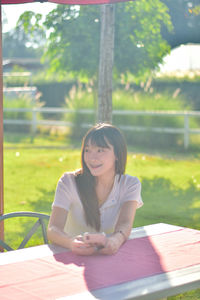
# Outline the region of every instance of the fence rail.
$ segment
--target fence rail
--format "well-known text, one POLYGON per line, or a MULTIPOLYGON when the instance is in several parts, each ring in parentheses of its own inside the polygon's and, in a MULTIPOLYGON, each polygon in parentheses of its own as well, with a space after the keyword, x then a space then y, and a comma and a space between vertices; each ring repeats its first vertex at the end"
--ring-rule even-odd
MULTIPOLYGON (((179 134, 183 134, 184 138, 184 147, 186 150, 189 146, 189 142, 190 134, 200 134, 200 128, 190 128, 189 123, 189 119, 192 117, 196 117, 200 118, 200 112, 194 111, 134 111, 126 110, 122 111, 118 110, 113 110, 113 115, 138 116, 157 116, 184 117, 184 125, 182 128, 168 127, 161 127, 139 126, 119 125, 119 128, 126 131, 138 131, 143 132, 148 131, 160 133, 179 134)), ((53 114, 58 113, 67 114, 77 112, 83 114, 94 114, 94 110, 90 109, 81 109, 77 110, 53 107, 49 108, 48 107, 42 108, 4 108, 4 112, 27 112, 32 113, 32 117, 30 120, 12 119, 4 119, 4 124, 31 125, 32 132, 35 133, 38 125, 63 126, 72 127, 74 123, 70 122, 53 120, 41 120, 37 118, 37 113, 44 113, 53 114)), ((91 124, 86 124, 84 123, 80 126, 87 128, 91 126, 91 124)))

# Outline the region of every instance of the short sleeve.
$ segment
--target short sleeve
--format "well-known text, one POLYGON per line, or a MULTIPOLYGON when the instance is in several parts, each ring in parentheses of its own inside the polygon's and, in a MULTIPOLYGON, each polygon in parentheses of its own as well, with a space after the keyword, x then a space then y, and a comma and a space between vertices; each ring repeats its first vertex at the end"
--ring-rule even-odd
POLYGON ((74 182, 72 182, 72 174, 68 173, 65 173, 59 180, 56 189, 54 201, 52 205, 52 207, 55 206, 62 208, 63 208, 68 211, 69 211, 72 201, 72 197, 74 186, 74 182))
POLYGON ((126 175, 125 178, 123 186, 123 202, 132 201, 137 201, 137 208, 141 207, 143 204, 143 202, 141 196, 141 184, 140 180, 136 177, 133 177, 129 175, 126 175))

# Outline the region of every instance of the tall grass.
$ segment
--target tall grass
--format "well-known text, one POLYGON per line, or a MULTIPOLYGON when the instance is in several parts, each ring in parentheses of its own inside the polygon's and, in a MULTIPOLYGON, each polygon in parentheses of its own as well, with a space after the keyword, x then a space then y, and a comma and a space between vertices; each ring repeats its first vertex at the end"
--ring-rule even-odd
MULTIPOLYGON (((24 97, 14 98, 8 98, 4 97, 4 108, 32 108, 36 105, 35 104, 32 99, 27 96, 22 96, 24 97)), ((18 119, 22 118, 27 119, 31 119, 31 113, 27 112, 10 112, 6 111, 4 114, 4 118, 11 119, 13 118, 18 119)))
MULTIPOLYGON (((118 89, 113 91, 113 109, 126 110, 192 110, 191 104, 190 106, 184 97, 179 95, 175 92, 171 93, 166 92, 162 93, 157 93, 151 92, 151 88, 147 91, 136 91, 130 87, 123 89, 118 89)), ((94 108, 94 97, 93 90, 89 88, 85 90, 80 84, 78 87, 74 86, 71 90, 68 97, 66 99, 66 106, 70 108, 76 109, 85 108, 94 108)))
MULTIPOLYGON (((145 127, 147 130, 143 132, 137 131, 126 131, 125 134, 127 141, 129 145, 140 145, 143 147, 153 148, 157 147, 161 148, 172 147, 183 147, 183 134, 175 134, 152 132, 150 128, 155 127, 182 128, 184 127, 184 121, 183 117, 159 116, 146 116, 136 115, 132 116, 122 115, 117 115, 113 114, 113 124, 117 126, 124 125, 130 126, 145 127)), ((150 84, 147 89, 145 86, 143 91, 127 87, 124 89, 118 89, 113 92, 113 110, 154 111, 176 111, 193 110, 192 105, 189 105, 185 98, 179 94, 178 90, 172 93, 168 92, 158 93, 152 91, 150 84)), ((72 129, 68 130, 62 128, 62 131, 54 126, 53 128, 49 126, 38 126, 38 131, 47 134, 65 134, 73 140, 81 138, 87 130, 82 128, 83 123, 92 125, 96 123, 97 97, 90 85, 83 88, 81 84, 78 87, 74 85, 66 99, 65 108, 73 109, 75 112, 68 114, 63 114, 59 116, 62 120, 67 121, 73 124, 72 129), (87 113, 83 114, 78 111, 81 109, 90 109, 94 110, 94 113, 87 113)), ((5 107, 32 107, 33 103, 24 99, 9 101, 5 100, 5 107)), ((12 118, 31 119, 31 113, 15 113, 5 112, 5 118, 12 118)), ((190 127, 197 128, 200 126, 200 119, 195 117, 190 119, 190 127)), ((4 130, 12 130, 19 129, 15 126, 11 125, 6 125, 4 130)), ((20 131, 28 132, 30 127, 21 125, 20 131)), ((58 114, 51 114, 50 117, 58 121, 58 114)), ((41 115, 39 117, 40 119, 48 117, 47 114, 41 115)), ((198 144, 198 139, 192 139, 193 144, 198 144)))
MULTIPOLYGON (((146 132, 135 132, 133 131, 125 133, 128 144, 139 144, 144 146, 153 147, 157 146, 162 147, 183 146, 183 137, 179 134, 164 134, 151 132, 151 127, 159 127, 182 128, 184 127, 184 121, 183 117, 159 116, 137 116, 117 115, 113 114, 113 124, 117 125, 140 126, 148 128, 146 132)), ((180 111, 191 110, 194 108, 189 105, 185 98, 179 95, 177 90, 170 94, 169 92, 157 93, 153 93, 149 87, 147 91, 136 91, 131 88, 123 89, 113 91, 113 110, 153 111, 180 111)), ((85 131, 81 127, 81 123, 94 124, 96 120, 96 114, 81 114, 78 109, 96 109, 96 102, 93 96, 92 90, 86 90, 79 87, 78 88, 74 86, 66 100, 66 107, 75 109, 77 111, 70 116, 70 121, 74 124, 71 135, 75 138, 81 138, 85 131)), ((193 118, 190 122, 190 126, 194 128, 200 126, 200 120, 193 118)))
POLYGON ((113 94, 113 107, 114 109, 125 110, 143 110, 147 111, 156 110, 187 110, 192 109, 188 104, 184 98, 177 95, 171 94, 167 92, 161 93, 163 94, 158 93, 139 91, 134 91, 134 90, 130 88, 127 90, 116 90, 113 94))
MULTIPOLYGON (((4 97, 4 108, 28 108, 32 108, 36 105, 35 104, 32 99, 26 96, 22 96, 18 98, 8 98, 4 97)), ((32 113, 30 112, 23 112, 11 111, 13 112, 8 111, 4 111, 4 119, 8 119, 12 120, 16 119, 23 120, 31 120, 32 118, 32 113)), ((30 125, 20 125, 20 129, 18 126, 9 124, 6 124, 4 127, 5 130, 13 132, 19 131, 19 129, 23 132, 30 132, 30 125)))

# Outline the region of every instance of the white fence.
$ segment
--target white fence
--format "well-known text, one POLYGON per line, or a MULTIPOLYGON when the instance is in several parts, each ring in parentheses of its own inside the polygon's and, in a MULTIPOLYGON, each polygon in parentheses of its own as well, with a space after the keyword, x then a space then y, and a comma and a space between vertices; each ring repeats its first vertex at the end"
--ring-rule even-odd
POLYGON ((34 86, 28 87, 4 87, 3 92, 5 97, 6 96, 7 98, 11 98, 15 99, 21 96, 25 96, 25 95, 30 97, 31 99, 35 99, 37 92, 37 88, 34 86))
MULTIPOLYGON (((189 119, 192 117, 196 117, 200 118, 200 112, 192 111, 139 111, 125 111, 113 110, 113 115, 138 116, 155 116, 163 117, 161 116, 179 117, 183 117, 184 121, 184 125, 182 128, 164 127, 135 126, 121 125, 118 127, 125 131, 136 131, 143 132, 148 131, 160 133, 179 134, 183 134, 184 140, 184 148, 187 149, 189 145, 189 138, 191 134, 200 134, 200 128, 190 128, 189 123, 189 119)), ((4 112, 32 112, 32 119, 30 120, 8 119, 4 119, 4 124, 13 124, 17 125, 20 124, 31 125, 32 132, 35 133, 38 125, 59 126, 65 126, 69 127, 73 126, 73 123, 64 121, 50 120, 41 120, 37 118, 37 113, 43 113, 54 114, 56 113, 61 114, 65 114, 74 113, 75 111, 71 109, 57 108, 49 108, 44 108, 4 108, 4 112)), ((76 111, 82 114, 94 114, 94 110, 88 109, 81 109, 76 111)), ((84 123, 80 126, 87 128, 93 124, 86 124, 84 123)))

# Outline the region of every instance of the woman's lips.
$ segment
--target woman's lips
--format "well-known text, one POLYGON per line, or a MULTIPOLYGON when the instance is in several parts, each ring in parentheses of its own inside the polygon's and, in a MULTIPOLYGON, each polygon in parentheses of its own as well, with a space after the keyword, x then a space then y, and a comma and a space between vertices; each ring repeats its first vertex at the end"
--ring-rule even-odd
POLYGON ((98 164, 100 165, 90 165, 90 168, 95 169, 96 169, 102 166, 102 164, 98 164))

